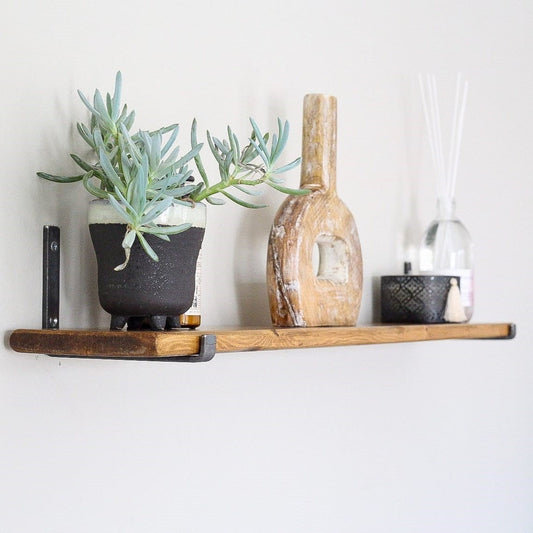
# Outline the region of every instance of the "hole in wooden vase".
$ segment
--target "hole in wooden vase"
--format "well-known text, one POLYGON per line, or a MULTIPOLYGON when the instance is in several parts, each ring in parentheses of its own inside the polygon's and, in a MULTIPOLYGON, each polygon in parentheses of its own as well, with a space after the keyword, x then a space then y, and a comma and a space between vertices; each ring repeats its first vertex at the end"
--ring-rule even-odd
POLYGON ((322 234, 318 236, 313 249, 313 268, 318 279, 327 280, 337 283, 346 283, 348 280, 348 251, 345 241, 335 236, 322 234))
POLYGON ((316 276, 318 276, 319 271, 320 255, 319 245, 316 241, 315 243, 312 250, 312 268, 315 275, 316 276))

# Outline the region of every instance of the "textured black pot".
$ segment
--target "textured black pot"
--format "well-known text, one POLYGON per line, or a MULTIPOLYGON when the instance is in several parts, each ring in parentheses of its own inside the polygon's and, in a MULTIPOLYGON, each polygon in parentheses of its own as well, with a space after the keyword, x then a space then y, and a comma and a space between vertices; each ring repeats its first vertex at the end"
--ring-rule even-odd
POLYGON ((112 315, 111 329, 121 329, 128 323, 128 329, 138 329, 149 325, 153 330, 179 326, 179 315, 188 310, 192 303, 194 294, 196 265, 205 230, 205 206, 200 204, 194 207, 176 206, 170 208, 176 211, 156 222, 167 225, 175 225, 185 222, 191 222, 194 226, 183 232, 169 236, 170 243, 145 233, 148 241, 158 256, 160 261, 154 261, 145 253, 137 238, 132 248, 128 265, 122 270, 116 272, 115 267, 124 262, 124 251, 121 245, 127 226, 119 222, 113 209, 106 202, 96 201, 91 203, 89 214, 89 228, 97 259, 98 273, 98 293, 101 306, 112 315))
POLYGON ((451 279, 455 277, 459 285, 459 278, 454 276, 434 275, 401 275, 397 276, 381 276, 381 320, 385 323, 445 323, 444 315, 451 279))

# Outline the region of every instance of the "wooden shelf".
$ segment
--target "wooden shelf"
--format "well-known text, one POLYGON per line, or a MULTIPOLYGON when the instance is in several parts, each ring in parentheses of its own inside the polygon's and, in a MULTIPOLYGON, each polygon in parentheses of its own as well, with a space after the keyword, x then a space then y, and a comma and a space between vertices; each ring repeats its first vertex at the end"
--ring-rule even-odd
POLYGON ((511 323, 492 323, 488 324, 398 325, 382 325, 363 327, 260 328, 203 330, 153 331, 56 330, 40 330, 20 329, 12 332, 9 341, 12 348, 18 352, 47 354, 53 356, 95 358, 140 359, 170 359, 187 361, 208 360, 215 354, 206 357, 200 345, 209 338, 213 349, 216 340, 216 353, 322 347, 409 342, 454 339, 509 339, 515 336, 515 326, 511 323))

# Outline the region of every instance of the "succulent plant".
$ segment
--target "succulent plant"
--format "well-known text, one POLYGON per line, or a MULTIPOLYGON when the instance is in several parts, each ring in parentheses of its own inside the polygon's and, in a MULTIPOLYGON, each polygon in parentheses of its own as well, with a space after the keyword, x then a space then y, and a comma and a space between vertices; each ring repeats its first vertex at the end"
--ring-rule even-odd
POLYGON ((275 166, 287 142, 289 131, 289 124, 278 119, 278 134, 262 134, 255 121, 251 118, 252 132, 247 145, 241 150, 239 140, 228 125, 228 138, 221 140, 207 132, 207 139, 212 154, 218 164, 219 180, 211 185, 200 156, 203 143, 197 142, 197 125, 194 119, 191 129, 191 150, 180 157, 178 147, 174 147, 179 131, 178 123, 153 131, 139 131, 131 134, 136 112, 128 110, 127 104, 121 107, 122 77, 118 71, 113 95, 107 93, 105 100, 99 89, 95 91, 92 104, 80 90, 80 98, 91 114, 89 125, 77 123, 78 132, 96 156, 96 161, 91 163, 74 154, 69 155, 84 173, 73 176, 58 176, 42 172, 37 173, 40 178, 62 183, 71 183, 81 181, 88 192, 97 198, 107 199, 127 226, 122 244, 126 255, 125 263, 115 268, 122 269, 127 265, 133 244, 137 238, 146 252, 155 262, 159 259, 144 235, 150 234, 167 241, 170 235, 186 230, 191 225, 169 226, 158 225, 155 219, 173 204, 189 204, 205 200, 212 204, 223 204, 226 198, 244 207, 256 208, 265 206, 245 201, 226 190, 232 188, 252 197, 261 193, 255 187, 264 184, 286 194, 307 194, 306 190, 286 188, 280 174, 297 166, 300 158, 280 167, 275 166), (189 165, 193 159, 202 181, 195 183, 189 165))

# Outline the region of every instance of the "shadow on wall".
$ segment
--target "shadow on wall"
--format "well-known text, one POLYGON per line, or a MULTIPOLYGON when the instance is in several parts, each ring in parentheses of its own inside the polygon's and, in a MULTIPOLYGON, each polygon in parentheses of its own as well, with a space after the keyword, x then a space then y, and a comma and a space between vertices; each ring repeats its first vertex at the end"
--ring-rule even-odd
POLYGON ((398 232, 396 238, 397 257, 399 273, 403 272, 403 263, 407 261, 412 263, 413 270, 417 268, 419 243, 424 229, 420 220, 419 207, 419 198, 421 185, 424 154, 424 127, 418 87, 412 80, 404 80, 402 85, 403 90, 400 96, 400 104, 404 114, 405 162, 405 173, 403 179, 401 179, 397 205, 398 232))
POLYGON ((33 199, 37 203, 36 212, 41 212, 42 224, 59 226, 61 232, 60 327, 94 327, 108 324, 108 316, 99 305, 96 280, 96 263, 88 229, 87 210, 89 202, 93 199, 80 182, 71 184, 59 184, 46 181, 35 176, 36 171, 44 171, 59 175, 77 175, 81 171, 68 156, 70 152, 85 157, 91 152, 81 139, 71 117, 78 116, 79 106, 78 101, 73 98, 55 102, 56 116, 48 128, 43 128, 40 142, 39 157, 33 170, 34 178, 39 185, 35 188, 39 194, 33 199), (70 313, 66 315, 64 309, 69 309, 70 313))
POLYGON ((271 227, 277 208, 274 204, 276 199, 273 194, 268 198, 265 190, 265 199, 269 206, 258 210, 246 210, 241 218, 238 232, 239 236, 234 253, 234 279, 237 295, 239 323, 244 326, 270 326, 271 322, 266 281, 266 262, 268 239, 271 227))
POLYGON ((99 327, 108 325, 109 317, 99 305, 97 289, 97 275, 96 262, 88 228, 87 215, 87 207, 91 199, 80 185, 53 185, 57 188, 55 196, 58 201, 57 206, 49 211, 46 217, 46 224, 59 226, 60 230, 61 255, 60 272, 60 327, 99 327), (69 314, 65 314, 65 309, 71 310, 69 314))
MULTIPOLYGON (((239 323, 244 326, 271 326, 271 322, 266 281, 266 262, 269 233, 277 210, 287 196, 263 186, 263 195, 255 200, 268 206, 260 209, 245 209, 240 220, 237 242, 234 253, 234 279, 237 295, 239 323)), ((262 94, 255 89, 246 92, 243 97, 250 111, 264 128, 274 132, 277 128, 277 118, 289 120, 291 129, 285 156, 287 160, 280 163, 287 163, 300 155, 300 143, 295 141, 301 134, 301 111, 289 117, 285 93, 262 94), (263 100, 267 111, 265 118, 263 111, 263 100)), ((298 167, 285 175, 288 186, 298 187, 299 182, 300 168, 298 167)))
MULTIPOLYGON (((381 321, 381 276, 373 276, 372 279, 372 315, 371 322, 378 325, 381 321)), ((359 326, 359 320, 358 323, 359 326)))
POLYGON ((416 272, 418 265, 418 251, 424 228, 421 222, 419 201, 422 190, 425 185, 423 173, 425 169, 424 162, 426 156, 424 142, 425 128, 420 99, 419 90, 415 80, 406 78, 401 81, 397 104, 400 110, 403 120, 403 136, 397 141, 402 143, 404 158, 399 164, 394 203, 394 209, 390 212, 391 222, 390 227, 393 232, 393 240, 394 252, 390 257, 393 262, 386 270, 378 275, 366 280, 365 286, 371 291, 372 312, 369 316, 374 324, 381 322, 381 275, 403 274, 404 262, 410 262, 412 269, 416 272))
POLYGON ((9 339, 12 332, 13 331, 6 331, 4 334, 4 339, 3 337, 4 344, 4 348, 7 350, 11 350, 10 344, 9 343, 9 339))

